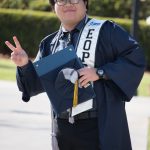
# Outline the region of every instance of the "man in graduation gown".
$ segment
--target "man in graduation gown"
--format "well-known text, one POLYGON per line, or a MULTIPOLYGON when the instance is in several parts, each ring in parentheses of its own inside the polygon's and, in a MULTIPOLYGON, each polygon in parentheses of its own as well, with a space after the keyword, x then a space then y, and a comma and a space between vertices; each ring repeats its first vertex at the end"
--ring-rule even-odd
MULTIPOLYGON (((95 50, 95 54, 91 53, 84 53, 81 58, 82 61, 87 67, 78 70, 80 77, 79 81, 81 86, 86 86, 88 82, 93 82, 93 87, 96 94, 94 108, 92 109, 77 115, 74 125, 68 122, 68 116, 62 115, 58 116, 52 115, 53 125, 53 136, 56 136, 58 147, 52 149, 69 150, 132 150, 131 145, 127 121, 125 109, 125 102, 129 102, 134 95, 144 73, 145 63, 143 51, 139 45, 123 28, 111 21, 106 21, 100 29, 95 50), (85 61, 90 55, 94 55, 94 67, 92 67, 85 61)), ((67 33, 69 32, 70 38, 70 42, 74 47, 78 47, 78 43, 81 41, 80 36, 82 35, 82 31, 87 22, 91 19, 87 17, 86 11, 87 13, 88 0, 50 0, 51 5, 53 6, 56 14, 61 22, 61 28, 56 32, 51 34, 43 39, 40 44, 38 53, 36 60, 42 59, 44 57, 59 51, 61 46, 61 42, 63 41, 66 46, 68 43, 68 37, 67 33)), ((22 97, 23 101, 28 102, 31 96, 33 96, 45 91, 33 66, 33 64, 29 59, 26 52, 23 49, 16 37, 13 37, 16 46, 13 46, 10 42, 6 41, 6 45, 12 50, 11 58, 17 67, 17 83, 20 91, 22 91, 22 97)), ((92 29, 85 38, 92 38, 92 29)), ((84 44, 86 50, 91 46, 84 44)))

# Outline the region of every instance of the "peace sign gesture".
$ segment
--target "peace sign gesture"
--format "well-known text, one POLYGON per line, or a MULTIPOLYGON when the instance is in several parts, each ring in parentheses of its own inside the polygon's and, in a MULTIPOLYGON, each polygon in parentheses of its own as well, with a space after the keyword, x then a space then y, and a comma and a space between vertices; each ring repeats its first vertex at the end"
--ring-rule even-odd
POLYGON ((11 59, 16 65, 17 66, 21 67, 27 64, 29 60, 27 53, 23 50, 21 46, 19 41, 18 40, 16 36, 14 36, 13 39, 15 43, 15 46, 14 46, 8 41, 5 42, 5 44, 10 48, 8 49, 12 50, 11 57, 11 59))

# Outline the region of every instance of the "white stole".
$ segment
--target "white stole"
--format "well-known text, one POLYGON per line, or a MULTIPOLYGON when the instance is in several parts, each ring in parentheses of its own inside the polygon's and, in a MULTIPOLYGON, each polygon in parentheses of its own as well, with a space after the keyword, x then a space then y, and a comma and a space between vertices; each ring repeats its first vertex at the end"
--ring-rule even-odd
MULTIPOLYGON (((97 43, 100 31, 101 28, 105 21, 106 20, 101 20, 91 19, 85 26, 81 34, 81 35, 77 49, 77 56, 81 59, 83 64, 88 66, 90 67, 94 67, 95 63, 95 56, 97 43)), ((72 107, 72 116, 74 116, 78 114, 93 108, 93 99, 91 99, 79 104, 75 107, 72 107)))
POLYGON ((90 67, 94 67, 95 63, 95 55, 97 43, 100 31, 101 28, 105 21, 106 20, 101 20, 91 19, 85 26, 82 32, 79 42, 77 49, 77 56, 82 60, 83 64, 84 64, 90 67))

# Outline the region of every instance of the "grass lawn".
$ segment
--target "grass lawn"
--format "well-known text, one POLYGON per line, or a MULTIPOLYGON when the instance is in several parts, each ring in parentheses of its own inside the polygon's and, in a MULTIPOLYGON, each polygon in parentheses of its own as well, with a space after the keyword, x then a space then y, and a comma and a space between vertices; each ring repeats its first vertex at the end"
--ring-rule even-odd
MULTIPOLYGON (((9 59, 4 59, 0 57, 0 80, 11 80, 15 81, 16 80, 15 78, 16 68, 12 61, 9 59)), ((150 73, 146 72, 144 75, 144 76, 138 89, 138 95, 141 96, 150 96, 150 73)))
POLYGON ((143 96, 150 96, 150 71, 149 73, 147 72, 146 71, 142 80, 138 89, 138 95, 143 96))
POLYGON ((16 78, 15 76, 16 70, 16 68, 14 64, 13 64, 11 60, 7 59, 0 58, 0 80, 14 80, 15 82, 16 78))

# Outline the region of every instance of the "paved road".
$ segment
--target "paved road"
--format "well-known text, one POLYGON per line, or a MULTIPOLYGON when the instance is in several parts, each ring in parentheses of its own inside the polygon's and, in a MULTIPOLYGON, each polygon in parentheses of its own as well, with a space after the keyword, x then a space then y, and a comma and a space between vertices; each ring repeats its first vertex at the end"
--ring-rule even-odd
POLYGON ((42 94, 38 96, 32 98, 32 99, 29 103, 25 103, 21 101, 21 93, 19 92, 18 91, 15 83, 0 82, 0 150, 50 150, 50 110, 50 105, 48 100, 45 94, 42 94))
MULTIPOLYGON (((0 150, 50 150, 50 105, 48 100, 46 94, 41 94, 35 97, 33 97, 29 103, 25 103, 21 101, 21 93, 17 89, 15 82, 8 82, 0 81, 0 150)), ((131 134, 131 138, 133 146, 133 150, 146 150, 147 139, 148 117, 150 117, 150 98, 144 98, 140 97, 140 98, 135 97, 131 102, 126 105, 127 112, 128 116, 130 130, 131 134)))
POLYGON ((133 147, 133 150, 148 150, 147 147, 148 131, 148 127, 150 116, 150 97, 145 98, 143 97, 134 97, 130 103, 127 103, 126 107, 128 120, 129 124, 130 131, 131 135, 131 139, 133 147))

